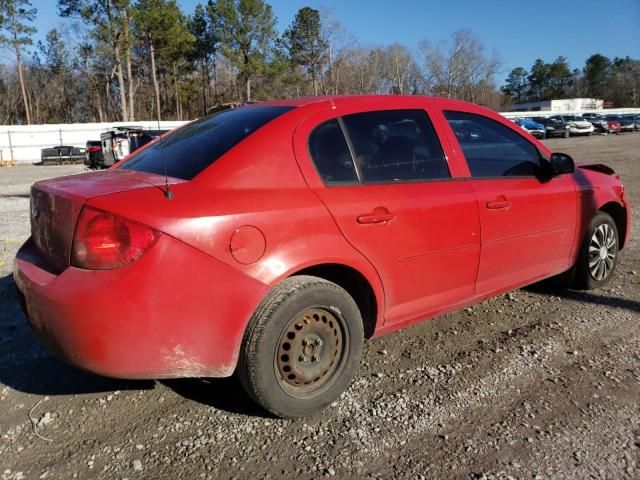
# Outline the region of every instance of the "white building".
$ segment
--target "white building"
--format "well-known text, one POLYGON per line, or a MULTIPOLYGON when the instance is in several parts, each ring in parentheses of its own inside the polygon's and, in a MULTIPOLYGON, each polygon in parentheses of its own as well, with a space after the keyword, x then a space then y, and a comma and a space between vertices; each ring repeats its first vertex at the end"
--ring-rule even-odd
POLYGON ((513 105, 509 110, 515 112, 537 111, 560 112, 564 112, 581 110, 602 110, 604 107, 604 101, 600 99, 586 98, 576 98, 572 99, 563 99, 542 101, 538 102, 522 103, 513 105))

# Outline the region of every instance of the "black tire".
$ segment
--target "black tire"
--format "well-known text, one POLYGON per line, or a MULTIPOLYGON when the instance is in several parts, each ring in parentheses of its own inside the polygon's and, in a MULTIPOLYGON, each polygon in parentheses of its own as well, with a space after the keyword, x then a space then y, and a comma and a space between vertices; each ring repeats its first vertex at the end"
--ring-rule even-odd
POLYGON ((286 279, 273 289, 257 309, 249 323, 242 344, 237 371, 239 379, 249 396, 266 410, 279 417, 290 418, 305 416, 323 409, 336 399, 349 385, 358 366, 364 338, 362 319, 358 308, 352 297, 338 285, 317 277, 307 276, 295 276, 286 279))
POLYGON ((618 257, 619 243, 618 231, 615 223, 611 216, 599 210, 592 219, 584 235, 578 259, 575 267, 574 286, 581 289, 592 289, 604 287, 613 279, 618 257), (602 257, 605 253, 600 246, 600 252, 595 251, 601 243, 607 248, 606 256, 607 261, 602 257), (603 270, 598 269, 594 272, 596 259, 603 266, 603 270), (611 232, 612 240, 608 236, 607 232, 611 232), (602 232, 596 237, 596 231, 602 232))

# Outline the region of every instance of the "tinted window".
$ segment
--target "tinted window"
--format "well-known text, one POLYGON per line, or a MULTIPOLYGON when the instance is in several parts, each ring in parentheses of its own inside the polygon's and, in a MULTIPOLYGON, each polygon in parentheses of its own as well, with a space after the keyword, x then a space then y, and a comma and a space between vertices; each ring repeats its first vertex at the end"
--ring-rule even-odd
POLYGON ((191 179, 246 137, 265 124, 292 108, 284 106, 267 106, 263 107, 248 107, 225 111, 201 118, 171 133, 157 143, 138 153, 118 168, 160 174, 164 175, 164 162, 168 176, 185 179, 191 179))
POLYGON ((346 115, 343 120, 354 150, 355 159, 360 171, 362 182, 389 182, 415 180, 442 179, 450 176, 443 152, 432 125, 425 111, 421 110, 388 110, 346 115))
POLYGON ((538 173, 540 165, 540 156, 535 146, 517 133, 498 122, 483 116, 461 112, 445 112, 446 117, 457 138, 473 177, 530 176, 538 173))
POLYGON ((309 138, 309 149, 311 157, 320 175, 326 183, 352 183, 357 182, 357 177, 352 157, 338 121, 334 119, 321 124, 314 129, 309 138))

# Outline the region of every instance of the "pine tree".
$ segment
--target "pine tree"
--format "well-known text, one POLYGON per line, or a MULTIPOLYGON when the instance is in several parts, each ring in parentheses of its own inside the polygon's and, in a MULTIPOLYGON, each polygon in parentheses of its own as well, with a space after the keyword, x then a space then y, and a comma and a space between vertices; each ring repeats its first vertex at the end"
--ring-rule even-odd
POLYGON ((587 94, 592 98, 603 98, 605 90, 606 84, 611 74, 611 62, 608 57, 598 54, 594 54, 587 59, 583 71, 585 77, 585 81, 587 89, 587 94))
MULTIPOLYGON (((154 91, 156 115, 157 121, 161 120, 162 111, 158 78, 158 69, 157 58, 170 59, 173 66, 176 102, 180 101, 177 74, 174 55, 190 49, 195 39, 188 29, 185 18, 182 14, 175 0, 139 0, 135 9, 134 19, 137 36, 142 40, 148 51, 150 69, 154 91)), ((181 116, 177 110, 177 116, 181 116)))
POLYGON ((238 69, 239 77, 245 85, 245 101, 251 101, 251 82, 253 77, 265 69, 270 54, 276 37, 276 20, 272 11, 272 7, 263 0, 220 0, 210 3, 209 13, 215 26, 216 35, 220 39, 221 53, 238 69))
POLYGON ((548 91, 549 83, 549 65, 545 63, 542 59, 536 59, 527 78, 530 86, 530 95, 533 100, 544 100, 548 91))
POLYGON ((322 36, 320 12, 309 7, 304 7, 298 11, 291 25, 285 32, 283 36, 283 41, 289 55, 290 60, 295 64, 303 67, 311 78, 314 95, 318 95, 318 74, 327 57, 328 42, 322 36))
POLYGON ((527 70, 521 67, 517 67, 512 70, 507 77, 505 85, 502 87, 502 91, 507 95, 514 99, 518 103, 525 101, 527 90, 529 87, 527 78, 528 74, 527 70))
POLYGON ((549 96, 554 99, 561 98, 565 96, 567 88, 571 80, 572 73, 566 58, 560 55, 553 63, 549 65, 548 74, 549 72, 549 96))
POLYGON ((203 114, 206 113, 208 105, 208 95, 210 98, 210 88, 209 67, 212 58, 215 58, 218 40, 216 37, 205 8, 202 4, 197 4, 195 10, 194 14, 189 21, 189 29, 195 40, 190 55, 191 60, 200 66, 201 71, 202 91, 203 114))

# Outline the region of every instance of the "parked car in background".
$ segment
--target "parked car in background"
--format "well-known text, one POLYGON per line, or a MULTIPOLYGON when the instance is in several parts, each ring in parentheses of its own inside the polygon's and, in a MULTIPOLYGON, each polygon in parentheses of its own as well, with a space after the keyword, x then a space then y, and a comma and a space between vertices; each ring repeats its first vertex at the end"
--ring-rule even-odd
POLYGON ((78 163, 83 163, 85 160, 85 149, 71 146, 53 146, 55 147, 41 149, 41 161, 42 165, 78 163))
POLYGON ((513 121, 522 127, 532 135, 536 138, 541 139, 545 138, 546 132, 545 126, 530 118, 517 118, 513 121))
POLYGON ((609 130, 610 133, 619 134, 621 130, 621 126, 619 121, 612 119, 607 119, 608 126, 609 130))
POLYGON ((601 164, 576 165, 569 155, 554 152, 496 112, 466 102, 415 96, 353 96, 282 100, 230 110, 196 120, 133 154, 114 169, 40 181, 31 187, 31 236, 17 254, 13 270, 19 298, 35 334, 61 358, 88 371, 121 378, 224 377, 235 373, 248 394, 268 411, 283 417, 298 417, 316 412, 334 402, 349 385, 357 369, 364 339, 384 334, 556 275, 581 288, 599 288, 611 282, 619 255, 627 240, 631 211, 623 185, 613 170, 601 164))
POLYGON ((640 131, 640 115, 632 114, 626 114, 621 116, 627 118, 630 120, 634 122, 634 130, 636 131, 640 131))
POLYGON ((546 131, 545 135, 547 138, 556 137, 561 137, 568 138, 570 134, 569 128, 570 130, 569 124, 561 119, 553 117, 540 117, 535 120, 544 126, 546 131))
POLYGON ((99 140, 89 140, 86 143, 85 153, 86 151, 85 164, 91 169, 95 169, 104 168, 104 158, 102 152, 102 142, 99 140))
POLYGON ((556 115, 549 118, 553 118, 561 120, 565 122, 569 125, 569 129, 570 135, 591 135, 595 131, 595 127, 591 123, 580 116, 574 115, 556 115))
POLYGON ((145 130, 141 127, 134 126, 128 127, 116 127, 101 134, 101 139, 104 167, 109 167, 113 165, 156 138, 167 132, 167 130, 145 130))
POLYGON ((582 115, 582 119, 583 118, 591 123, 595 127, 595 132, 600 133, 610 133, 609 125, 607 119, 602 115, 594 113, 586 113, 582 115))
POLYGON ((635 127, 635 123, 633 119, 620 115, 608 115, 605 117, 609 120, 614 120, 620 123, 620 132, 630 132, 634 131, 635 127))

